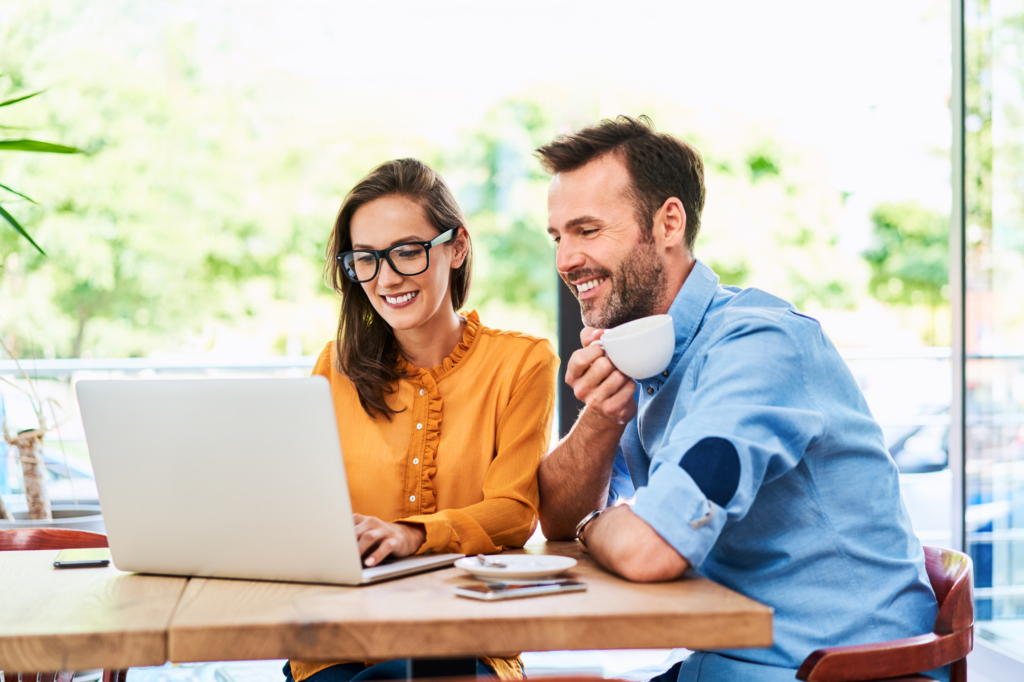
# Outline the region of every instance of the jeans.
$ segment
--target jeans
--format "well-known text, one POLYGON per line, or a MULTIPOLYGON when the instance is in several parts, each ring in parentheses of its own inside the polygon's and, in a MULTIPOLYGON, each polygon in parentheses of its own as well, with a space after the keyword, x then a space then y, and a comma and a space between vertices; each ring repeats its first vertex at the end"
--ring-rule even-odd
MULTIPOLYGON (((320 671, 308 678, 303 682, 368 682, 376 680, 400 680, 407 679, 407 659, 395 659, 367 667, 364 663, 351 663, 335 665, 320 671)), ((494 678, 498 677, 491 667, 477 660, 477 676, 494 678)), ((295 682, 292 676, 290 665, 287 661, 282 670, 286 678, 286 682, 295 682)))
MULTIPOLYGON (((649 682, 782 682, 796 679, 796 670, 758 664, 731 658, 710 652, 695 652, 694 654, 653 679, 649 682)), ((949 680, 949 666, 925 673, 937 680, 949 680)))

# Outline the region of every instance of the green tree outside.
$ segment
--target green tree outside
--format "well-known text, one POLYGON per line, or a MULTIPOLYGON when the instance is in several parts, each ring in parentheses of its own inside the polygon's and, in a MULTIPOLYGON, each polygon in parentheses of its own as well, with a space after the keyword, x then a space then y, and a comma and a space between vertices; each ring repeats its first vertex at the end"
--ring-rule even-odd
POLYGON ((914 202, 881 204, 872 213, 874 245, 862 255, 871 266, 872 274, 868 289, 876 299, 888 304, 926 306, 931 312, 932 323, 929 332, 929 343, 935 344, 935 313, 948 299, 949 217, 937 211, 925 208, 914 202))

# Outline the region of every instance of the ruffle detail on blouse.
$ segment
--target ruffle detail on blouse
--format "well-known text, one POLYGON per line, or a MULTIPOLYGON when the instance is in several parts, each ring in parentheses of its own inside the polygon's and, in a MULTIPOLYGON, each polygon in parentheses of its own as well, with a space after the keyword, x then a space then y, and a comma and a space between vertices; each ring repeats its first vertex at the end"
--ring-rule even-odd
POLYGON ((436 494, 433 483, 433 478, 437 470, 437 458, 443 412, 443 401, 440 395, 435 381, 427 371, 423 370, 420 378, 429 398, 426 422, 424 449, 422 454, 420 508, 422 514, 431 514, 437 512, 436 494))
POLYGON ((440 379, 455 368, 472 349, 482 326, 478 314, 475 310, 463 315, 467 323, 460 341, 449 355, 438 365, 428 370, 414 366, 400 353, 397 359, 397 363, 399 370, 412 377, 428 374, 436 380, 440 379))
POLYGON ((415 382, 418 378, 427 392, 429 399, 425 438, 425 447, 422 455, 420 509, 423 514, 435 513, 437 509, 433 478, 437 470, 436 461, 440 439, 440 433, 443 411, 443 403, 436 382, 457 367, 473 348, 482 326, 477 311, 472 311, 464 315, 466 325, 460 342, 442 363, 428 370, 414 366, 399 354, 398 363, 399 369, 409 376, 415 382))
POLYGON ((435 380, 439 380, 456 366, 469 352, 473 346, 482 325, 477 311, 472 311, 464 316, 467 322, 461 341, 443 361, 441 365, 434 367, 430 371, 435 380))

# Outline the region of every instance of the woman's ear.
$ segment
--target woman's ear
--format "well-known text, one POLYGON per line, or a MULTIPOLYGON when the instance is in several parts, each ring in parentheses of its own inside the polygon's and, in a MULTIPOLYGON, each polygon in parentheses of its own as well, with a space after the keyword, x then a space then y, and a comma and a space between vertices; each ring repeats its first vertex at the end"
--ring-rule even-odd
POLYGON ((457 269, 462 266, 465 261, 468 254, 469 248, 468 234, 464 227, 460 226, 453 244, 455 252, 452 262, 452 269, 457 269))

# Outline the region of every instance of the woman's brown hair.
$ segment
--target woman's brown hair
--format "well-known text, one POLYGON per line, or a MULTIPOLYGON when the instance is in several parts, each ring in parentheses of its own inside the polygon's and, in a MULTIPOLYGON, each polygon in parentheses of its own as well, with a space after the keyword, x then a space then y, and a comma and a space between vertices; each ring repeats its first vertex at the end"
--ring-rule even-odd
MULTIPOLYGON (((421 205, 429 222, 441 233, 453 228, 465 228, 466 220, 451 191, 439 174, 417 159, 405 158, 382 163, 356 184, 344 199, 327 246, 325 280, 343 298, 336 342, 337 369, 352 381, 358 393, 361 406, 371 418, 382 416, 390 420, 396 412, 386 401, 395 391, 397 381, 404 376, 398 365, 400 349, 390 325, 377 313, 360 284, 347 279, 335 255, 351 248, 351 219, 359 208, 377 199, 389 196, 403 196, 421 205)), ((472 245, 466 232, 468 251, 462 264, 451 272, 449 283, 453 308, 457 312, 465 303, 470 289, 472 245)))

